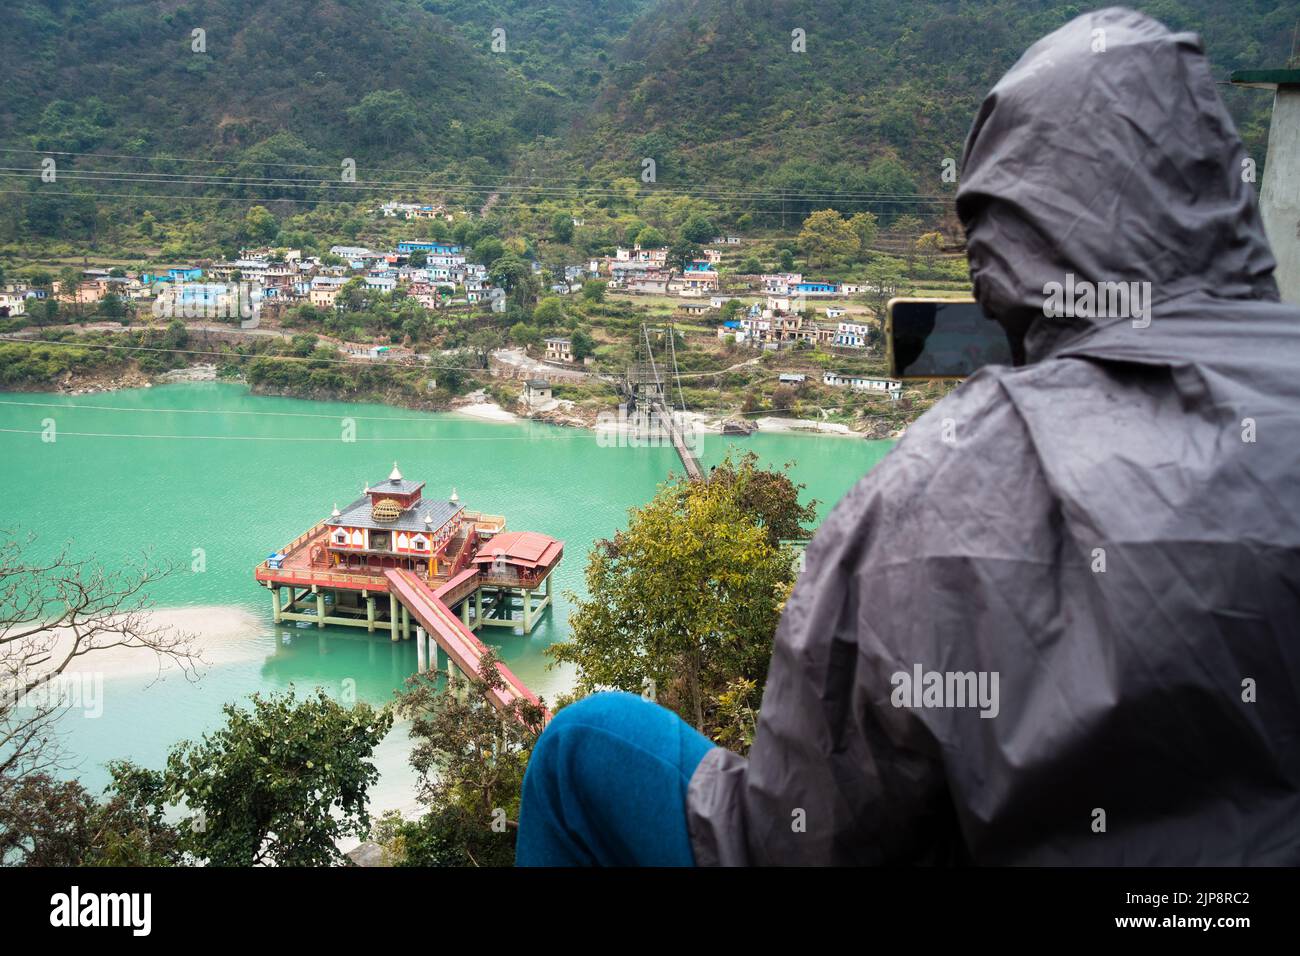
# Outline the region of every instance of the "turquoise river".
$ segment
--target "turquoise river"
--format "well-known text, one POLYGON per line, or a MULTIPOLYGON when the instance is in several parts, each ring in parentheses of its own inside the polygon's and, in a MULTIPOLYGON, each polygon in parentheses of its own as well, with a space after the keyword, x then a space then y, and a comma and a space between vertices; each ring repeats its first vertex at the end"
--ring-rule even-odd
MULTIPOLYGON (((252 579, 253 565, 390 472, 396 459, 407 478, 426 481, 425 496, 451 495, 453 487, 469 509, 506 516, 509 528, 540 531, 565 541, 565 559, 555 575, 556 604, 529 637, 496 630, 487 636, 522 680, 548 699, 570 687, 572 673, 547 666, 546 646, 567 639, 568 592, 583 593, 584 562, 594 540, 611 535, 679 464, 671 448, 608 447, 591 432, 522 421, 497 423, 455 414, 428 414, 374 405, 311 402, 251 395, 242 385, 201 382, 80 396, 6 393, 0 396, 0 526, 7 535, 38 534, 31 550, 45 555, 67 544, 71 553, 111 566, 146 551, 178 568, 151 592, 163 618, 196 635, 205 661, 195 681, 142 655, 109 653, 84 665, 103 678, 99 705, 70 711, 60 720, 68 772, 98 791, 106 780, 104 762, 118 757, 160 767, 170 746, 219 725, 222 705, 258 691, 322 688, 382 705, 417 667, 414 642, 393 643, 384 635, 333 627, 273 626, 269 594, 252 579), (355 422, 355 441, 342 441, 346 418, 355 422)), ((701 452, 706 465, 718 462, 732 446, 754 450, 768 464, 789 462, 822 514, 887 452, 891 443, 791 434, 758 434, 738 439, 704 436, 701 452)), ((372 809, 413 811, 413 772, 408 768, 406 727, 397 726, 376 755, 382 778, 372 792, 372 809)))

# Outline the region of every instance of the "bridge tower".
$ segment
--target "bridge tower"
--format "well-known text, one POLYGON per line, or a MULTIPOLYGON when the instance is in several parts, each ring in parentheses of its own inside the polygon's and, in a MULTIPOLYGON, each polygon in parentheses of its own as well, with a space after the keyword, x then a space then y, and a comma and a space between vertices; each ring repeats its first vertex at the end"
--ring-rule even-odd
POLYGON ((662 426, 659 420, 659 410, 665 406, 666 387, 652 351, 648 327, 643 324, 635 358, 627 370, 626 391, 629 397, 629 423, 637 437, 646 437, 662 434, 662 426))

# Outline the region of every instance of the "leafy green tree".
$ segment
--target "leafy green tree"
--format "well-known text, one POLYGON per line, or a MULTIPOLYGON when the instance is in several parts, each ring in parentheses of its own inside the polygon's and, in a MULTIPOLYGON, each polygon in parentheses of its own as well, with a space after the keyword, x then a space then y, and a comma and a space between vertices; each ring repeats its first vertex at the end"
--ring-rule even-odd
POLYGON ((595 352, 595 342, 587 332, 581 329, 576 329, 571 336, 571 348, 574 359, 580 361, 595 352))
POLYGON ((795 267, 795 258, 792 250, 785 248, 780 251, 780 267, 783 272, 791 272, 795 267))
POLYGON ((255 205, 249 209, 244 218, 242 231, 248 242, 252 244, 265 244, 274 241, 280 230, 279 222, 273 214, 263 206, 255 205))
POLYGON ((651 249, 660 248, 667 245, 667 240, 663 233, 658 229, 652 226, 646 226, 636 235, 635 242, 645 249, 651 249))
POLYGON ((98 310, 104 319, 120 322, 123 326, 129 324, 130 320, 125 307, 120 297, 116 294, 109 292, 100 301, 98 310))
POLYGON ((917 252, 916 243, 922 231, 923 223, 918 217, 911 215, 903 215, 896 219, 889 229, 890 235, 902 241, 905 251, 905 260, 906 268, 909 272, 913 269, 917 252))
POLYGON ((536 296, 538 284, 528 264, 514 254, 507 254, 496 260, 489 270, 489 278, 493 285, 504 289, 514 304, 526 309, 530 307, 536 296))
POLYGON ((490 269, 506 252, 503 242, 495 236, 487 236, 477 242, 473 250, 473 260, 484 265, 490 269))
POLYGON ((359 276, 354 276, 347 281, 340 288, 335 298, 335 306, 351 312, 361 312, 367 310, 370 299, 370 291, 364 280, 359 276))
POLYGON ((188 330, 184 322, 178 319, 173 319, 168 325, 162 340, 162 347, 171 350, 180 350, 185 348, 189 340, 188 330))
POLYGON ((685 222, 681 230, 681 237, 694 244, 701 245, 708 243, 718 235, 714 225, 707 219, 699 215, 693 215, 685 222))
MULTIPOLYGON (((627 529, 593 547, 586 572, 588 599, 571 596, 577 606, 571 618, 572 640, 547 649, 556 661, 577 664, 577 689, 583 693, 610 687, 641 693, 647 690, 697 728, 707 731, 728 683, 738 678, 763 683, 782 600, 793 580, 792 554, 774 544, 766 520, 785 530, 790 525, 780 510, 765 516, 747 509, 757 469, 748 457, 737 464, 727 459, 707 481, 678 480, 665 484, 648 504, 631 512, 627 529)), ((777 499, 765 492, 755 497, 766 504, 777 499)))
POLYGON ((856 255, 860 246, 860 239, 850 224, 835 209, 825 209, 814 212, 805 219, 799 237, 799 243, 804 252, 810 267, 829 266, 856 255))
POLYGON ((940 233, 932 231, 919 236, 913 245, 914 251, 921 256, 927 269, 933 269, 936 259, 942 248, 943 238, 940 233))
POLYGON ((540 301, 533 313, 533 323, 540 328, 550 328, 562 324, 567 317, 564 301, 557 296, 548 296, 540 301))
POLYGON ((292 336, 290 343, 290 351, 292 355, 299 357, 309 357, 317 347, 318 339, 316 335, 308 334, 296 334, 292 336))
POLYGON ((367 789, 380 775, 370 758, 392 724, 392 715, 363 703, 345 707, 317 689, 315 695, 298 700, 292 689, 284 693, 252 696, 250 710, 234 704, 225 705, 226 725, 196 742, 182 742, 170 752, 164 776, 169 799, 186 803, 185 846, 192 855, 213 865, 249 866, 269 863, 282 866, 325 865, 342 861, 335 841, 345 835, 365 835, 370 824, 367 789))
POLYGON ((59 277, 59 294, 61 298, 70 303, 75 302, 77 291, 81 280, 82 274, 80 270, 69 266, 60 270, 59 277))
POLYGON ((182 833, 165 819, 162 776, 126 762, 109 763, 111 781, 100 801, 75 780, 59 781, 42 772, 24 775, 11 787, 0 789, 0 864, 51 867, 113 866, 170 866, 183 862, 182 833))
POLYGON ((574 233, 573 217, 569 213, 558 212, 551 219, 551 231, 552 237, 556 242, 566 244, 572 240, 574 233))
POLYGON ((535 327, 523 322, 517 322, 510 330, 510 339, 514 344, 526 348, 538 345, 541 340, 541 332, 535 327))
POLYGON ((544 708, 526 701, 515 701, 507 711, 498 711, 489 701, 489 693, 504 686, 494 653, 483 657, 482 678, 460 679, 454 688, 445 680, 446 674, 432 670, 409 679, 397 702, 398 713, 411 719, 410 735, 414 743, 409 761, 418 773, 417 798, 430 809, 421 820, 406 824, 387 820, 377 836, 388 846, 400 865, 511 865, 514 860, 514 844, 523 779, 529 755, 543 727, 544 708))
POLYGON ((604 301, 607 289, 607 282, 600 280, 589 280, 584 282, 581 288, 581 296, 585 301, 599 303, 604 301))
POLYGON ((758 258, 751 255, 745 259, 740 268, 740 273, 748 275, 758 275, 764 273, 764 267, 758 258))
POLYGON ((670 246, 667 257, 667 261, 670 267, 680 270, 684 270, 687 264, 703 257, 703 250, 696 244, 682 237, 670 246))
POLYGON ((877 217, 871 212, 859 212, 850 217, 848 224, 857 236, 858 242, 857 259, 863 262, 869 261, 871 254, 871 249, 875 242, 878 234, 878 224, 877 217))
POLYGON ((489 364, 489 357, 491 352, 502 347, 504 343, 501 333, 493 329, 481 329, 476 331, 469 337, 468 344, 473 351, 481 368, 487 368, 489 364))

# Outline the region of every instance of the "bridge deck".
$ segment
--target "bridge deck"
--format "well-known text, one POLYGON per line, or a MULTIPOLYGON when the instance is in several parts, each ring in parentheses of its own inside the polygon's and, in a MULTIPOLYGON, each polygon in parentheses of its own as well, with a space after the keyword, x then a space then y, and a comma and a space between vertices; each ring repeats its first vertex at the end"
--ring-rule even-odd
POLYGON ((687 444, 678 423, 670 411, 657 401, 653 407, 669 433, 670 439, 681 460, 688 477, 692 479, 703 479, 703 469, 695 453, 687 444))
MULTIPOLYGON (((401 602, 462 672, 477 678, 482 676, 481 661, 487 649, 428 585, 410 571, 391 569, 384 572, 391 592, 401 602)), ((505 685, 490 692, 492 703, 500 709, 508 708, 515 700, 525 700, 540 705, 538 697, 530 690, 501 662, 496 667, 505 685)), ((440 589, 450 591, 458 578, 454 578, 440 589)), ((550 719, 548 711, 543 719, 550 719)))
POLYGON ((465 598, 473 594, 479 586, 480 573, 477 567, 470 567, 459 572, 444 583, 440 584, 434 591, 435 596, 449 607, 453 607, 465 598))

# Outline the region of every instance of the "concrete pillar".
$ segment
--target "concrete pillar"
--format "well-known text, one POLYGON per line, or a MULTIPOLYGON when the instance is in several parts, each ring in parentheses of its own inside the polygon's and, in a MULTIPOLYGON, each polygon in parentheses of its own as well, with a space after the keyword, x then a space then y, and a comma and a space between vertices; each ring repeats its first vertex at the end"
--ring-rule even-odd
POLYGON ((391 638, 394 642, 399 640, 399 623, 398 602, 394 593, 389 592, 390 604, 390 628, 391 638))
POLYGON ((403 604, 400 609, 401 617, 401 625, 402 639, 406 640, 410 639, 410 620, 409 609, 403 604))
POLYGON ((273 619, 274 623, 281 623, 282 619, 281 613, 282 611, 280 600, 279 587, 273 587, 269 590, 271 591, 273 606, 273 619))
POLYGON ((316 598, 317 624, 318 628, 323 628, 325 625, 325 606, 324 593, 313 585, 313 591, 315 592, 316 598))
POLYGON ((548 574, 545 579, 545 595, 548 600, 552 597, 552 578, 551 574, 548 574))
POLYGON ((367 615, 367 626, 368 632, 372 633, 375 631, 376 613, 375 600, 374 595, 366 594, 365 598, 367 615))
POLYGON ((467 627, 470 625, 470 609, 469 600, 464 600, 461 605, 461 615, 462 623, 467 627))
POLYGON ((526 635, 531 632, 531 591, 525 588, 523 591, 523 619, 524 631, 526 635))
POLYGON ((1273 91, 1274 99, 1263 174, 1258 187, 1261 218, 1276 260, 1275 276, 1282 301, 1294 304, 1300 303, 1300 70, 1292 69, 1235 70, 1230 81, 1236 85, 1273 91))
MULTIPOLYGON (((1276 90, 1260 192, 1260 207, 1264 226, 1277 261, 1275 274, 1283 302, 1300 303, 1300 168, 1300 85, 1278 85, 1276 90)), ((1300 71, 1289 71, 1299 79, 1300 71)))
POLYGON ((419 673, 423 673, 428 670, 427 653, 427 647, 425 633, 422 626, 417 625, 416 630, 417 658, 417 665, 419 673))
POLYGON ((482 589, 480 588, 475 591, 474 599, 475 601, 475 627, 481 629, 483 614, 482 589))

